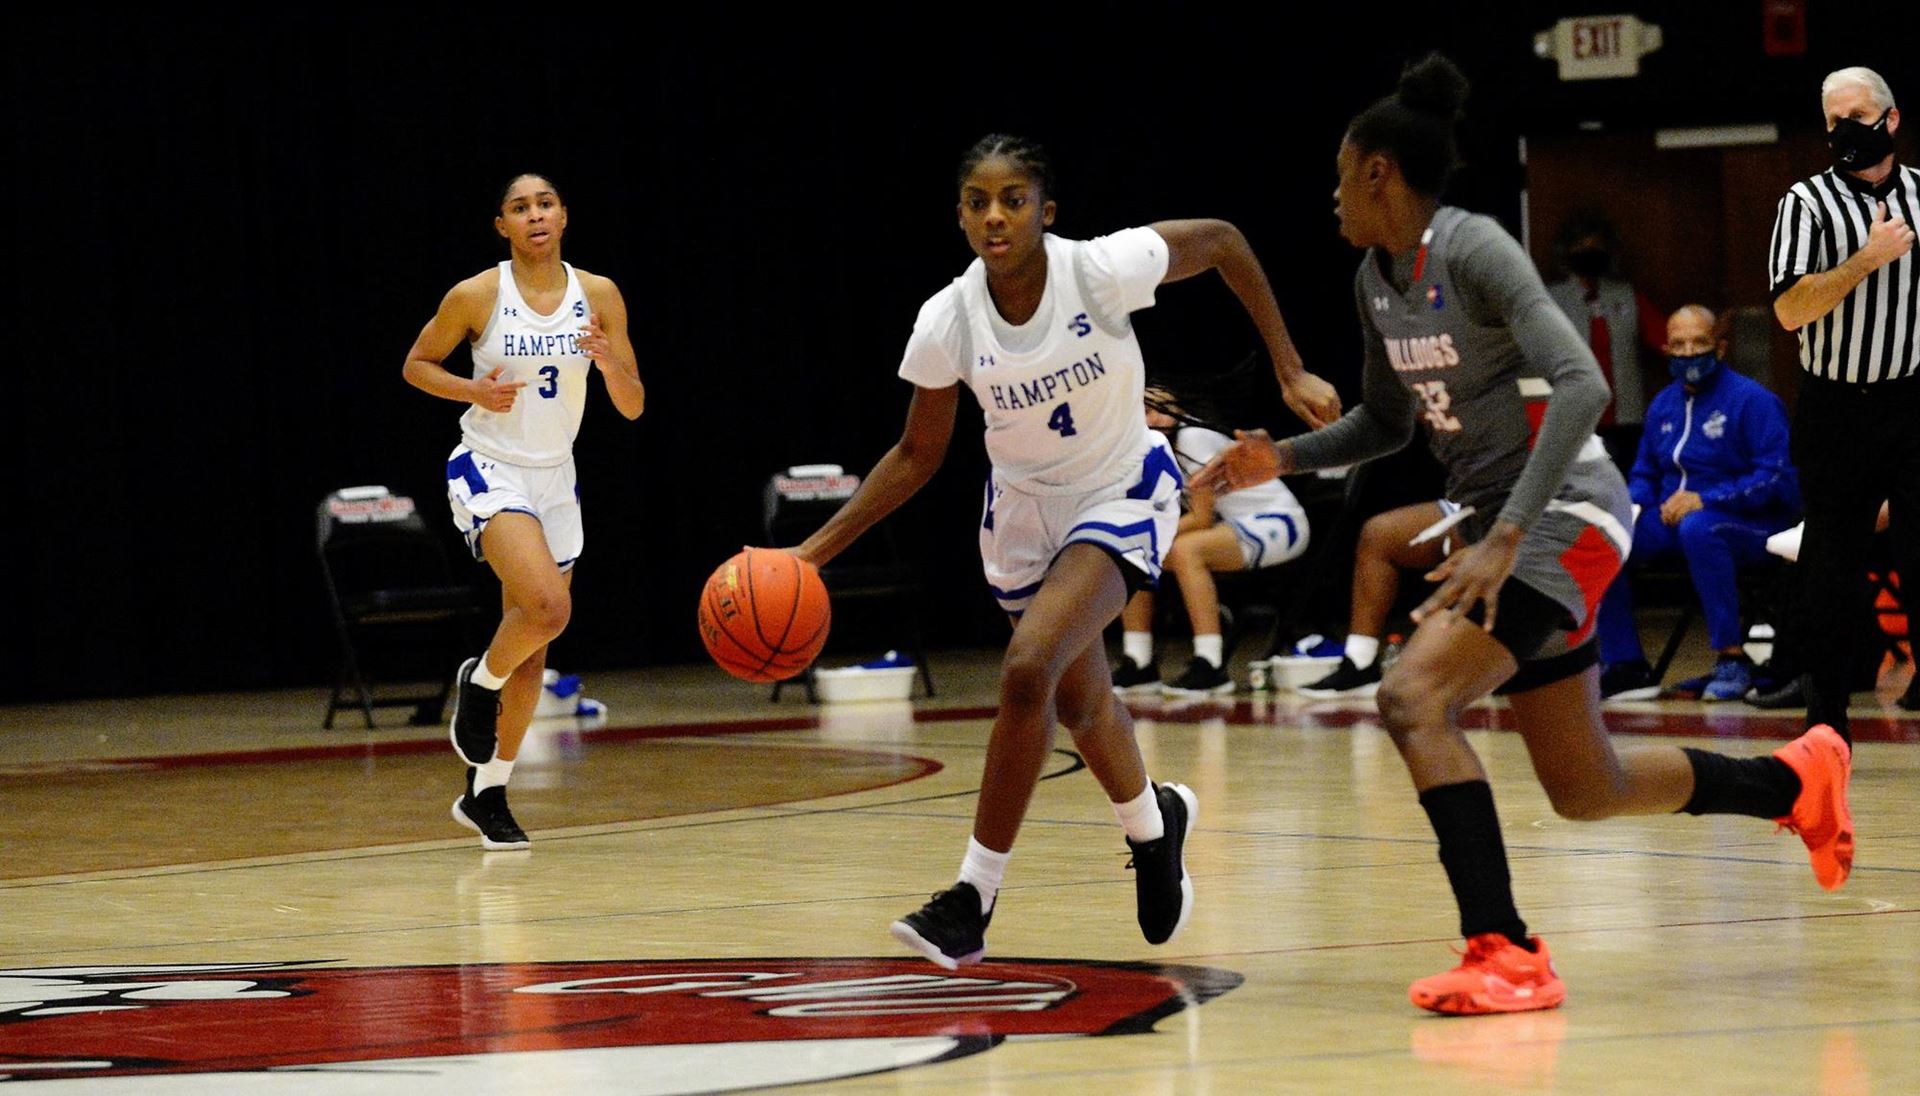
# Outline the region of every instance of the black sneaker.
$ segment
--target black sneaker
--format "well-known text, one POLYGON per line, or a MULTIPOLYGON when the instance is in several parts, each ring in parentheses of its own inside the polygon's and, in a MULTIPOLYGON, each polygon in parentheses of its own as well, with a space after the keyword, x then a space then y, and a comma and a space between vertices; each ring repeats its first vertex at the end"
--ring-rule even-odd
POLYGON ((1334 670, 1322 678, 1295 690, 1298 694, 1317 699, 1346 698, 1371 698, 1377 693, 1383 674, 1379 658, 1365 669, 1361 669, 1348 657, 1344 655, 1334 670))
POLYGON ((504 786, 494 786, 473 794, 474 771, 469 769, 467 775, 467 792, 453 802, 451 813, 454 820, 481 835, 483 848, 491 851, 530 849, 530 840, 511 814, 507 804, 504 786))
POLYGON ((1765 686, 1757 685, 1746 694, 1745 701, 1754 707, 1766 710, 1776 710, 1806 707, 1806 700, 1801 677, 1797 675, 1765 686))
POLYGON ((945 969, 953 970, 962 965, 978 963, 985 952, 984 933, 991 919, 991 909, 982 914, 980 894, 972 884, 957 881, 951 888, 935 893, 927 904, 892 924, 889 929, 895 939, 945 969))
POLYGON ((1602 700, 1633 701, 1658 699, 1660 692, 1660 683, 1653 678, 1651 666, 1644 659, 1609 665, 1603 668, 1600 681, 1600 691, 1602 700))
POLYGON ((1161 683, 1159 673, 1155 665, 1142 666, 1132 660, 1130 656, 1123 655, 1112 671, 1112 684, 1116 694, 1157 690, 1161 683))
POLYGON ((488 689, 472 683, 471 676, 481 659, 474 657, 464 661, 457 672, 454 694, 454 708, 450 723, 450 739, 456 752, 467 764, 476 766, 492 761, 497 745, 497 720, 501 704, 501 691, 488 689))
POLYGON ((1193 886, 1184 864, 1184 839, 1197 813, 1197 800, 1192 791, 1181 784, 1157 784, 1156 791, 1165 829, 1161 838, 1142 843, 1126 839, 1133 856, 1128 866, 1136 872, 1137 908, 1138 921, 1146 941, 1156 945, 1170 941, 1186 924, 1193 906, 1193 886))
POLYGON ((1186 670, 1176 679, 1161 684, 1161 693, 1171 696, 1210 696, 1231 693, 1235 686, 1224 666, 1214 666, 1203 658, 1195 657, 1190 662, 1186 670))

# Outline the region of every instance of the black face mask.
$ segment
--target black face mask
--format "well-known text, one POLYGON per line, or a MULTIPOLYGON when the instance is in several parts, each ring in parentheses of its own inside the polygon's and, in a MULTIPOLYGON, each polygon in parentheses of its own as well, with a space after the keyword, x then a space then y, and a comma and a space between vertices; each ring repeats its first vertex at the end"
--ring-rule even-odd
POLYGON ((1879 163, 1892 152, 1892 138, 1887 127, 1890 112, 1884 112, 1876 123, 1870 125, 1851 119, 1839 119, 1826 138, 1835 167, 1845 171, 1860 171, 1879 163))
POLYGON ((1606 273, 1611 267, 1611 257, 1606 251, 1595 249, 1583 249, 1569 253, 1568 264, 1573 273, 1590 278, 1596 278, 1606 273))

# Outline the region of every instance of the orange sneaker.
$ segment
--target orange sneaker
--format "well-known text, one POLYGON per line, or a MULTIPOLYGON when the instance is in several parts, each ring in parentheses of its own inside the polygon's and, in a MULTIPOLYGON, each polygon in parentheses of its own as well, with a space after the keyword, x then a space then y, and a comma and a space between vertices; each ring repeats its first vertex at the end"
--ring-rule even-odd
POLYGON ((1565 1000, 1565 984, 1557 977, 1547 945, 1537 937, 1530 938, 1534 952, 1514 944, 1502 933, 1485 933, 1468 938, 1462 963, 1452 970, 1413 982, 1408 991, 1413 1004, 1434 1012, 1461 1015, 1517 1012, 1555 1008, 1565 1000))
POLYGON ((1796 772, 1803 787, 1793 803, 1790 816, 1774 819, 1780 827, 1797 833, 1806 845, 1817 881, 1823 889, 1834 890, 1842 886, 1850 873, 1854 851, 1854 833, 1847 797, 1851 756, 1850 746, 1830 726, 1820 723, 1772 754, 1796 772))

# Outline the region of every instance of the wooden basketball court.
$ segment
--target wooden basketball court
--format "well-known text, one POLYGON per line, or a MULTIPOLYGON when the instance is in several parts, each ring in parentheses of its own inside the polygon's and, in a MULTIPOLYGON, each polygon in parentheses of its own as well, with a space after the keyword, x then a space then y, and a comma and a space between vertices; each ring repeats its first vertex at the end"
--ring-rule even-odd
MULTIPOLYGON (((528 853, 486 853, 447 817, 461 777, 441 728, 318 731, 321 696, 308 692, 20 707, 0 711, 0 1076, 47 1092, 700 1092, 792 1084, 814 1092, 1920 1092, 1920 723, 1881 700, 1859 715, 1853 796, 1860 850, 1851 883, 1835 895, 1817 889, 1798 840, 1754 819, 1669 817, 1577 824, 1554 817, 1498 707, 1476 713, 1511 852, 1520 910, 1552 946, 1570 998, 1557 1012, 1465 1019, 1426 1016, 1405 1000, 1407 982, 1451 964, 1456 920, 1429 826, 1369 702, 1309 704, 1292 698, 1138 709, 1140 738, 1153 775, 1191 784, 1201 805, 1188 853, 1199 902, 1186 932, 1159 949, 1139 938, 1121 831, 1066 736, 1036 796, 990 930, 988 963, 950 975, 899 950, 885 926, 950 882, 965 845, 993 695, 993 655, 945 658, 940 702, 810 708, 700 668, 588 676, 588 691, 611 709, 605 727, 541 724, 514 775, 513 807, 535 841, 528 853)), ((1798 720, 1731 705, 1627 705, 1610 713, 1624 746, 1645 735, 1761 753, 1798 733, 1798 720)))

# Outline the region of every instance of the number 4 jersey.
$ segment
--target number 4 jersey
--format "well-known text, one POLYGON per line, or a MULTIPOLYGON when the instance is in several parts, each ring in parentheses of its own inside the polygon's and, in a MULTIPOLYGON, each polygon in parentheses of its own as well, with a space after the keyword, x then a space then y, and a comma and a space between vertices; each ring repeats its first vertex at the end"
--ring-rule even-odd
POLYGON ((558 309, 544 316, 528 306, 518 289, 509 259, 498 266, 498 292, 488 327, 471 347, 475 378, 483 378, 499 367, 499 382, 524 382, 510 411, 500 414, 472 405, 461 418, 464 444, 474 451, 505 463, 529 467, 555 467, 569 461, 584 409, 591 360, 580 350, 579 341, 590 311, 577 273, 566 263, 567 287, 558 309))
POLYGON ((1003 320, 989 293, 984 263, 977 258, 964 273, 922 306, 898 375, 920 387, 939 388, 965 381, 983 410, 988 454, 1002 484, 1031 495, 1062 495, 1098 490, 1138 474, 1151 437, 1143 413, 1144 365, 1129 313, 1150 306, 1169 263, 1166 242, 1150 228, 1135 228, 1083 242, 1046 235, 1047 282, 1040 305, 1028 322, 1015 326, 1003 320))

